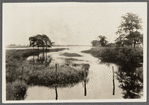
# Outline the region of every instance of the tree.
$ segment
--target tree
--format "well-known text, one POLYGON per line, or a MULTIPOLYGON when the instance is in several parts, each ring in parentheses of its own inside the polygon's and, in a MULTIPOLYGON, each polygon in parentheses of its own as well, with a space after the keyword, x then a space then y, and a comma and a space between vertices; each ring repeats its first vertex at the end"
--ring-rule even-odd
POLYGON ((102 47, 106 46, 106 45, 108 42, 106 37, 101 35, 97 37, 100 39, 99 41, 102 47))
POLYGON ((43 51, 44 49, 45 45, 47 50, 47 47, 51 47, 52 46, 52 42, 51 41, 47 35, 41 35, 39 34, 35 36, 29 38, 30 44, 30 46, 34 48, 34 46, 37 46, 39 49, 39 47, 43 47, 43 51))
POLYGON ((42 37, 43 36, 39 34, 35 36, 33 36, 37 39, 36 43, 37 42, 36 46, 41 47, 43 47, 43 51, 44 49, 44 42, 42 37))
POLYGON ((39 47, 43 47, 43 43, 44 44, 42 40, 37 39, 36 44, 36 45, 38 48, 39 50, 39 47))
POLYGON ((45 44, 47 50, 47 47, 51 47, 52 46, 52 42, 51 41, 47 35, 42 35, 42 38, 45 44))
POLYGON ((140 32, 140 31, 142 28, 141 24, 142 22, 140 17, 139 19, 139 16, 135 14, 131 13, 127 13, 127 14, 122 16, 122 18, 121 25, 119 27, 117 32, 115 33, 120 35, 118 36, 121 37, 121 35, 125 35, 122 37, 125 38, 129 41, 126 41, 134 45, 134 47, 135 47, 137 43, 143 43, 143 36, 140 32))
POLYGON ((108 47, 115 47, 116 46, 115 43, 109 43, 105 46, 108 47))
POLYGON ((94 40, 90 43, 92 43, 92 46, 96 47, 94 46, 100 46, 101 45, 99 41, 100 40, 94 40))
POLYGON ((35 45, 36 47, 36 43, 37 39, 34 37, 29 37, 30 45, 28 46, 33 47, 33 50, 35 45))

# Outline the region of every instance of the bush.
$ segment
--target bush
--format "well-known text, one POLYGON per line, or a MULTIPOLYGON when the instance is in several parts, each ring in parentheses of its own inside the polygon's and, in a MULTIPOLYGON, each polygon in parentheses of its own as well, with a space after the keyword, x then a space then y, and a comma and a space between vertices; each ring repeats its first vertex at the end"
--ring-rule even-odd
POLYGON ((25 82, 22 82, 18 80, 18 81, 13 82, 11 83, 7 83, 6 88, 6 100, 22 100, 26 97, 25 96, 27 90, 27 86, 25 82))

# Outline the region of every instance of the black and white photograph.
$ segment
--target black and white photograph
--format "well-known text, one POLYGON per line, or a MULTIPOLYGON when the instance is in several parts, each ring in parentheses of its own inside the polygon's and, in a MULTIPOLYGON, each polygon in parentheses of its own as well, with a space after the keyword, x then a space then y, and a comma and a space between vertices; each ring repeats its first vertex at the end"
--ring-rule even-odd
POLYGON ((2 40, 3 48, 2 52, 3 56, 2 63, 2 99, 3 103, 36 103, 69 102, 146 102, 147 96, 147 2, 26 2, 18 3, 2 3, 2 40))

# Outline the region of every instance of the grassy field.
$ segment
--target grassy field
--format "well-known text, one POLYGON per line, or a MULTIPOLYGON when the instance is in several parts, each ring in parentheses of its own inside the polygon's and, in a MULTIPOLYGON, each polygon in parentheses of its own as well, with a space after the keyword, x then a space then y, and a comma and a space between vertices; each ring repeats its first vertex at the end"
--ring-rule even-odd
MULTIPOLYGON (((58 65, 57 68, 53 65, 54 66, 45 67, 41 67, 41 65, 36 64, 32 64, 29 62, 25 60, 28 56, 34 55, 38 55, 40 53, 44 51, 42 50, 33 49, 30 49, 26 50, 6 50, 6 99, 9 100, 22 100, 26 97, 25 96, 28 86, 36 86, 34 85, 41 86, 46 86, 55 87, 53 86, 63 87, 71 84, 75 84, 83 80, 87 77, 89 68, 89 64, 81 64, 72 66, 66 65, 58 65), (75 67, 79 65, 79 69, 75 67)), ((64 50, 62 47, 61 49, 57 49, 47 50, 47 52, 51 52, 64 50)))

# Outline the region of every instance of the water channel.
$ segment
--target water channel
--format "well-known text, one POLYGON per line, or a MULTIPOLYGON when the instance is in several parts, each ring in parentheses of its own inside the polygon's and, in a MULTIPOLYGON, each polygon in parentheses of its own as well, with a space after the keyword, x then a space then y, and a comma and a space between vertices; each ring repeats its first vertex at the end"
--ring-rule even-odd
MULTIPOLYGON (((67 56, 63 56, 62 54, 67 52, 68 53, 76 53, 82 56, 80 57, 67 57, 68 58, 72 58, 79 59, 74 63, 87 63, 90 65, 89 72, 87 79, 87 81, 80 82, 77 84, 73 86, 65 87, 59 87, 55 88, 40 86, 32 86, 28 88, 25 100, 56 100, 54 99, 63 100, 82 99, 119 99, 123 98, 122 89, 118 87, 120 84, 116 78, 116 75, 115 78, 115 93, 113 96, 113 76, 112 65, 114 68, 114 72, 116 72, 117 68, 114 64, 100 64, 100 60, 96 58, 89 54, 82 53, 81 51, 90 49, 90 47, 88 46, 83 46, 77 47, 69 47, 69 49, 57 52, 50 52, 46 54, 43 55, 45 56, 52 57, 52 61, 51 64, 55 64, 56 63, 61 64, 63 63, 63 59, 67 56)), ((33 56, 31 56, 26 59, 29 60, 33 58, 33 56)), ((42 52, 39 56, 43 56, 42 52)), ((37 57, 36 55, 35 58, 37 57)))

